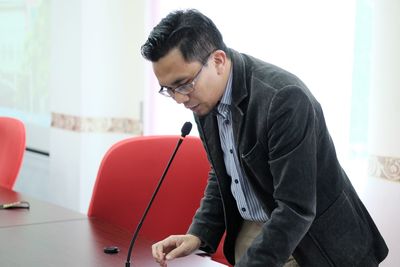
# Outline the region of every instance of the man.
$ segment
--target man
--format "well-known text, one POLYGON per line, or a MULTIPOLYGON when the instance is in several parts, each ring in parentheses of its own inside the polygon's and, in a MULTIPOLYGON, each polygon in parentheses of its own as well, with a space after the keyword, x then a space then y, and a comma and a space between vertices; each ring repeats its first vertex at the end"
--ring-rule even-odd
POLYGON ((196 10, 173 11, 154 28, 142 49, 142 55, 152 62, 154 72, 161 86, 160 93, 173 98, 178 103, 193 111, 198 128, 212 167, 204 197, 187 234, 171 236, 153 245, 152 249, 153 257, 162 266, 166 266, 168 260, 187 255, 198 249, 214 253, 226 229, 224 252, 229 262, 239 267, 308 266, 317 267, 332 266, 347 267, 362 267, 377 266, 387 255, 388 249, 383 239, 338 162, 333 144, 325 124, 322 109, 306 86, 295 76, 282 69, 226 47, 219 31, 211 20, 196 10))

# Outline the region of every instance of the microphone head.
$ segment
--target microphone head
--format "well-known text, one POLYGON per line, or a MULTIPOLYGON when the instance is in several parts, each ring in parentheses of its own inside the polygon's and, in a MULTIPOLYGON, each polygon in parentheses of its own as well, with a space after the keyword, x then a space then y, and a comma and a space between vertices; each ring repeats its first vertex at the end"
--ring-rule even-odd
POLYGON ((184 137, 189 134, 192 128, 192 123, 190 122, 185 122, 181 130, 181 136, 184 137))

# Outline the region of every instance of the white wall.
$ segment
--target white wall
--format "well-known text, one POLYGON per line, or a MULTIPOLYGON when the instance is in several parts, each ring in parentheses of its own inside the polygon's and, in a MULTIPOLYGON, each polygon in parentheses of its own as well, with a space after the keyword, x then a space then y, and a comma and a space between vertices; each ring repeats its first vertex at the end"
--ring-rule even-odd
POLYGON ((389 256, 380 266, 385 267, 400 266, 400 254, 396 252, 400 251, 400 232, 399 228, 400 222, 400 208, 398 204, 400 200, 400 110, 399 102, 400 98, 400 78, 399 74, 400 64, 400 2, 396 0, 378 0, 372 1, 373 7, 373 37, 371 61, 371 86, 369 119, 369 140, 370 172, 371 176, 366 185, 362 196, 371 212, 389 247, 389 256))
POLYGON ((87 210, 100 161, 108 148, 118 140, 142 133, 141 109, 144 91, 144 63, 140 55, 140 46, 144 39, 144 2, 125 0, 121 1, 105 0, 71 0, 67 1, 52 1, 51 6, 51 62, 50 85, 50 110, 52 118, 52 126, 50 130, 49 147, 50 155, 48 169, 48 178, 36 180, 24 171, 25 176, 19 179, 16 189, 39 196, 58 204, 83 212, 87 210))

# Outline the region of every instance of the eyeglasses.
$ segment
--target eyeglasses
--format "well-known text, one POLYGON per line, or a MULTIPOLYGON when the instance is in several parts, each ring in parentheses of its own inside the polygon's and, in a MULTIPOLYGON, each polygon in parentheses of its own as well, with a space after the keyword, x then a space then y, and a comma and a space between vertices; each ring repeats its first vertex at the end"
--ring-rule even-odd
MULTIPOLYGON (((203 63, 202 67, 201 68, 190 82, 187 83, 179 86, 174 89, 169 87, 161 86, 159 93, 163 95, 163 96, 175 98, 175 93, 179 93, 185 95, 189 94, 190 93, 194 90, 196 82, 197 82, 199 78, 202 71, 207 63, 203 63)), ((208 62, 208 59, 215 50, 214 50, 205 57, 206 60, 204 62, 208 62)))
POLYGON ((167 87, 161 86, 159 93, 163 95, 163 96, 170 97, 174 98, 177 92, 181 94, 186 95, 190 93, 194 90, 195 85, 205 65, 202 65, 201 69, 200 69, 192 80, 192 81, 177 87, 174 89, 167 87))

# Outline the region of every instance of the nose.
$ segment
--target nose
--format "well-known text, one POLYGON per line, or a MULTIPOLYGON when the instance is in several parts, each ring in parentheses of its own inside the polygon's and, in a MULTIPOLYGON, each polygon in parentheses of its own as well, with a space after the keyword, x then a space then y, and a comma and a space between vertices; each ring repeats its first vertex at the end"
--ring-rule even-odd
POLYGON ((174 95, 174 100, 179 104, 181 104, 187 102, 189 100, 189 96, 187 95, 186 95, 176 92, 174 95))

